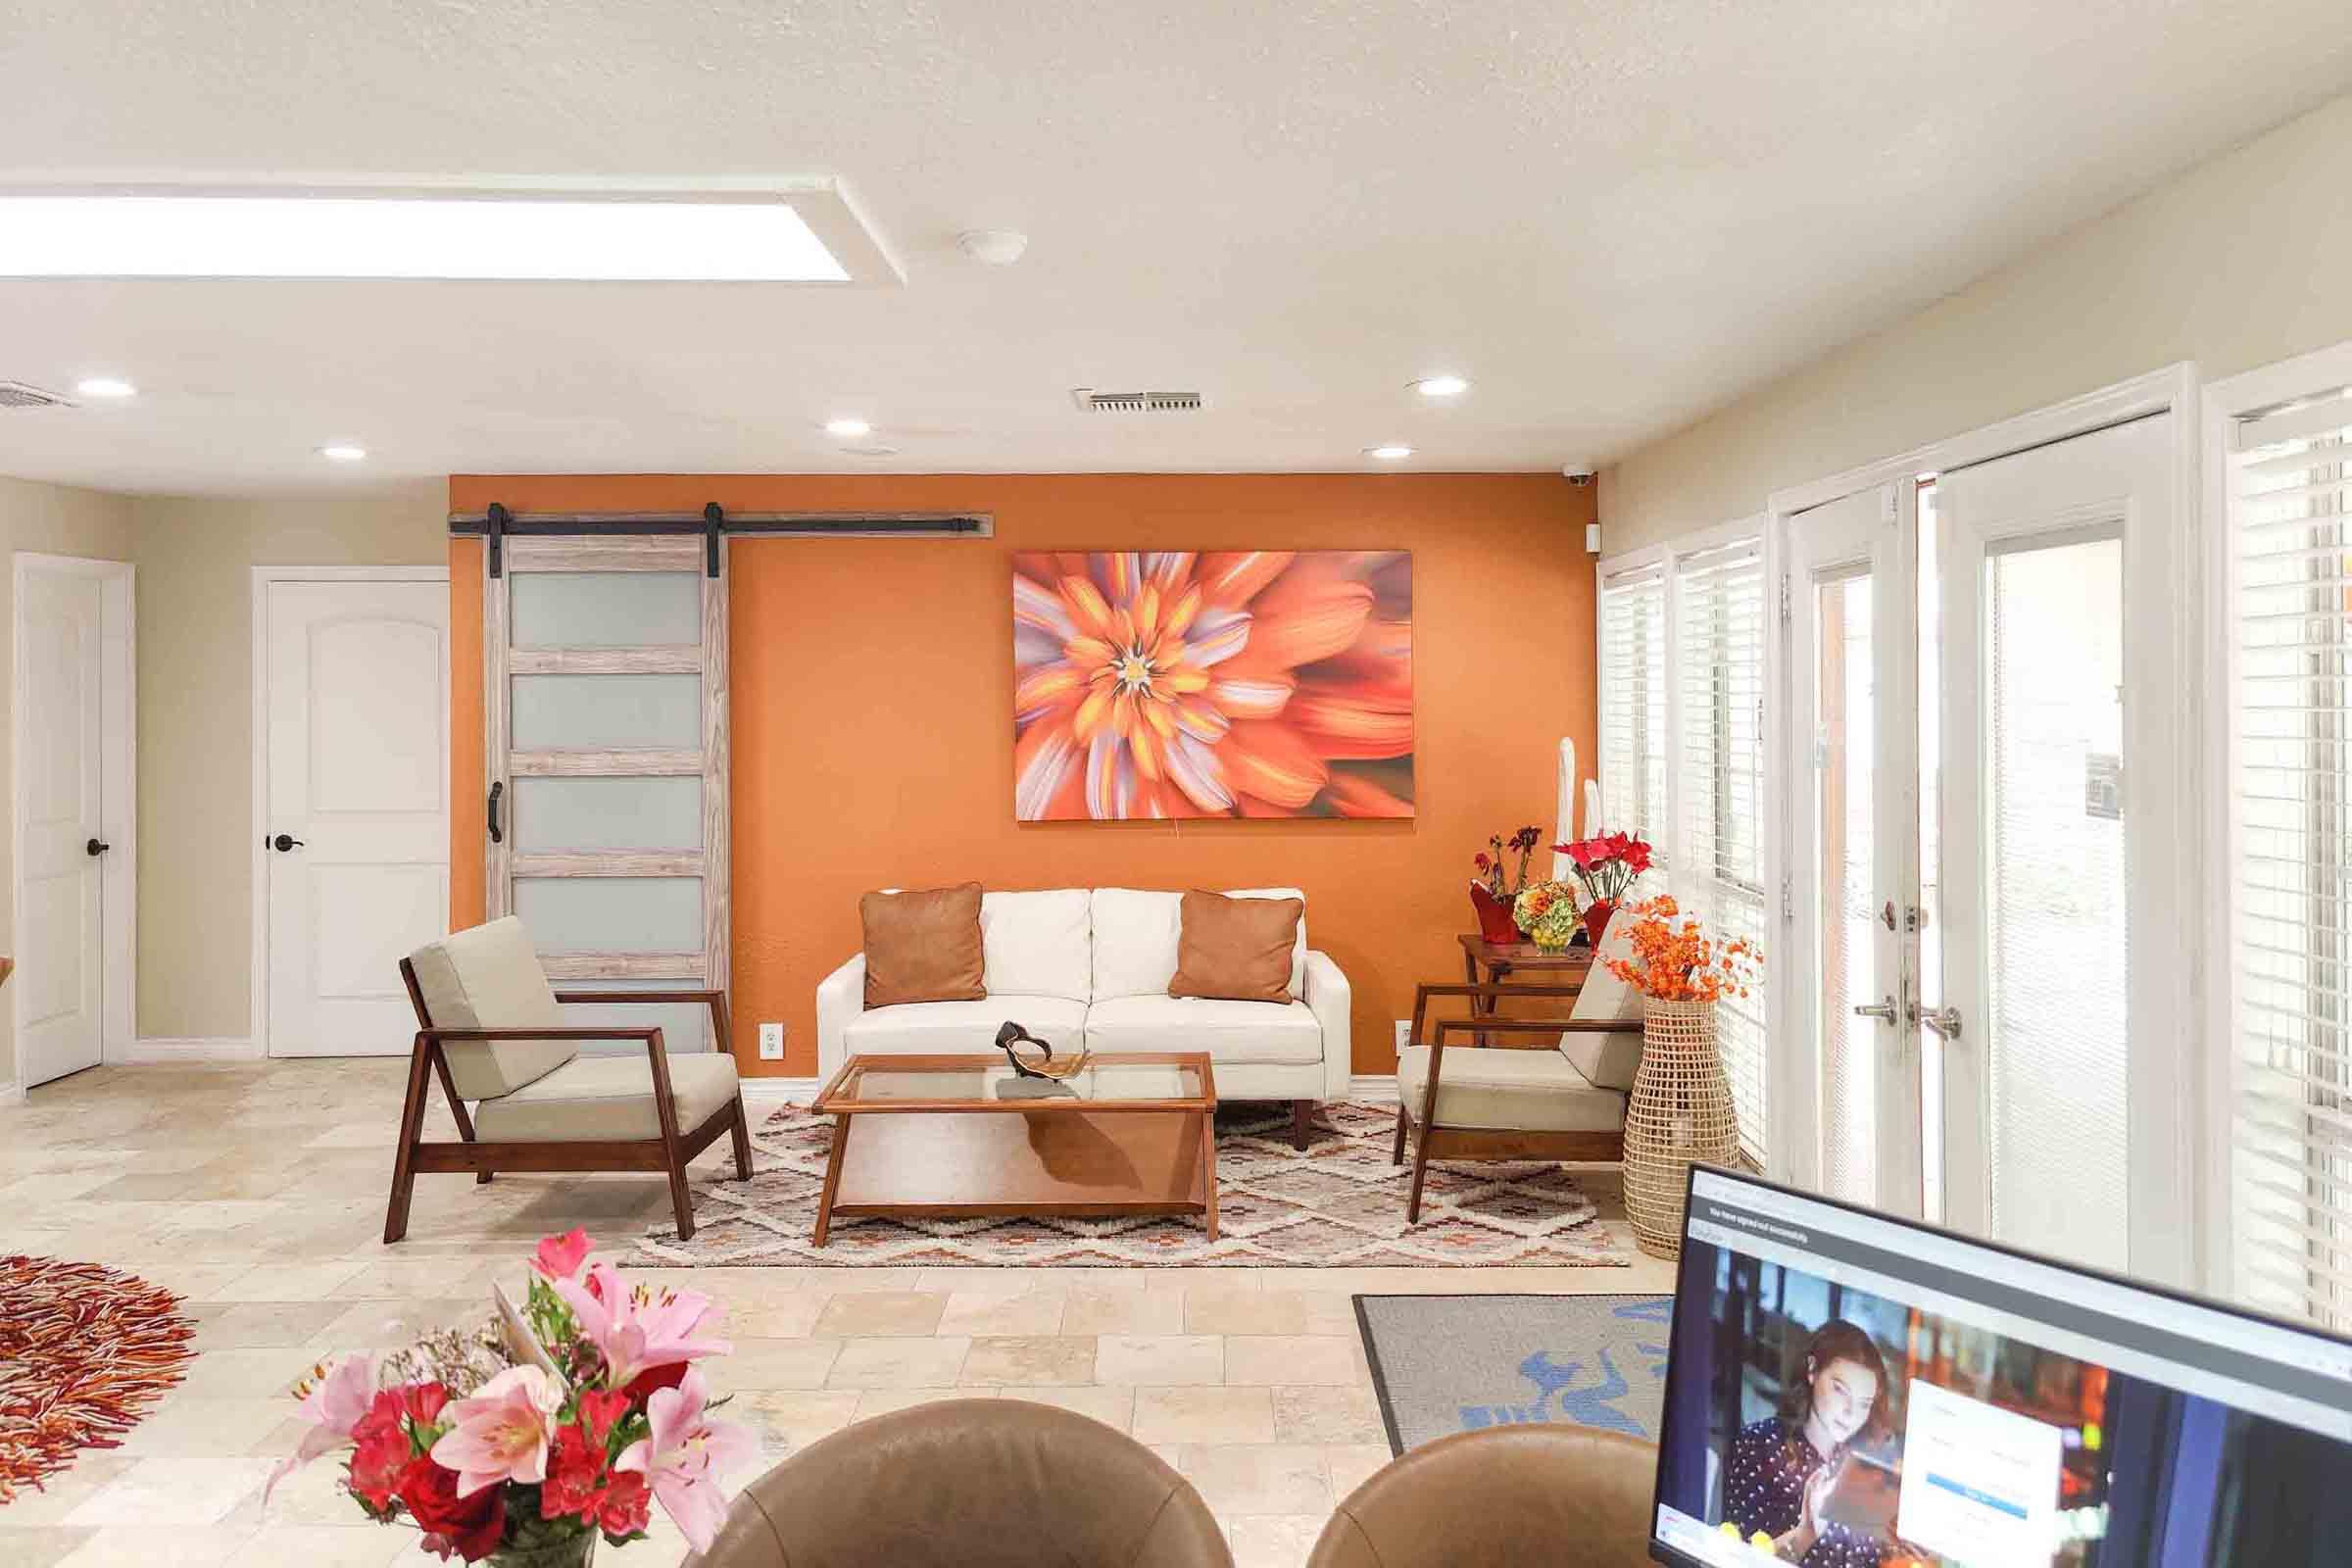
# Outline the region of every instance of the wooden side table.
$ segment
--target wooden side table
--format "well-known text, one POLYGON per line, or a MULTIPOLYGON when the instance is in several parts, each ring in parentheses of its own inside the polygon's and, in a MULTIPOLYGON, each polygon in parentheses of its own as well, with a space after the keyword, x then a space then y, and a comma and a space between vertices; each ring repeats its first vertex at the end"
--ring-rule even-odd
MULTIPOLYGON (((1464 953, 1465 979, 1473 987, 1485 984, 1500 985, 1511 972, 1543 974, 1549 983, 1580 986, 1593 964, 1591 948, 1573 948, 1562 954, 1544 954, 1530 943, 1493 944, 1477 934, 1461 934, 1457 939, 1464 953), (1482 967, 1488 978, 1481 981, 1482 967)), ((1472 999, 1472 1018, 1498 1016, 1494 1002, 1472 999)), ((1489 1036, 1482 1033, 1475 1042, 1482 1047, 1493 1043, 1489 1036)))

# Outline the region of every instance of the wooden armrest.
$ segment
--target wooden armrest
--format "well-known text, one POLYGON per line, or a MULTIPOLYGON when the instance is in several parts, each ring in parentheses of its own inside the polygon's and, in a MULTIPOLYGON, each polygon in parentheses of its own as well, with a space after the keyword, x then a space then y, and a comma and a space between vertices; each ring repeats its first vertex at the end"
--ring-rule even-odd
POLYGON ((609 1026, 605 1027, 532 1027, 482 1029, 459 1029, 425 1028, 417 1031, 418 1039, 436 1042, 480 1042, 506 1040, 542 1040, 570 1041, 608 1040, 658 1040, 661 1030, 653 1026, 609 1026))
POLYGON ((1503 999, 1551 998, 1573 998, 1582 994, 1582 981, 1573 985, 1538 984, 1508 985, 1497 982, 1478 983, 1426 983, 1417 986, 1408 1039, 1418 1043, 1423 1036, 1428 1004, 1431 999, 1442 997, 1463 997, 1473 999, 1474 1007, 1481 1000, 1489 1004, 1503 999))
POLYGON ((702 1003, 709 1006, 712 1020, 715 1051, 732 1054, 725 991, 717 989, 678 989, 660 991, 566 991, 554 993, 558 1004, 591 1004, 702 1003))

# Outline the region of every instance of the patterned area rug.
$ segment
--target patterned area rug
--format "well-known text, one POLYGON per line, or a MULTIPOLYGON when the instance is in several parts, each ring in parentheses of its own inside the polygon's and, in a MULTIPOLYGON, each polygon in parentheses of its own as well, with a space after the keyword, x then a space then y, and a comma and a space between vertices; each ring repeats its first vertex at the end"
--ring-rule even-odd
POLYGON ((1627 1266, 1631 1256, 1596 1220, 1595 1206, 1557 1164, 1431 1165, 1420 1224, 1408 1227, 1402 1216, 1410 1167, 1391 1165, 1395 1108, 1359 1102, 1321 1105, 1307 1151, 1291 1148, 1288 1107, 1227 1106, 1217 1116, 1220 1240, 1210 1243, 1198 1217, 902 1219, 836 1219, 825 1249, 810 1243, 832 1122, 795 1106, 777 1112, 756 1131, 754 1182, 720 1179, 721 1165, 696 1176, 696 1235, 681 1244, 673 1223, 650 1229, 635 1245, 637 1262, 672 1266, 817 1265, 822 1266, 1627 1266))
POLYGON ((139 1278, 92 1264, 14 1254, 0 1259, 0 1504, 71 1463, 81 1448, 108 1448, 179 1380, 192 1352, 193 1326, 179 1313, 180 1298, 139 1278))
POLYGON ((1656 1441, 1661 1415, 1673 1298, 1661 1295, 1356 1296, 1357 1316, 1393 1452, 1398 1454, 1444 1435, 1500 1425, 1560 1422, 1586 1425, 1656 1441))

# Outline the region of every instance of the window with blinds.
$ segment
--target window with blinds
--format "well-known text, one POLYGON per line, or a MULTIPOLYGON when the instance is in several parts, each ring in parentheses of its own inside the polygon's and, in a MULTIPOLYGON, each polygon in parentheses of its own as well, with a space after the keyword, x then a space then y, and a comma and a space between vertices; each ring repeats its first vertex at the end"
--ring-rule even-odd
MULTIPOLYGON (((1682 557, 1675 564, 1675 630, 1671 661, 1679 703, 1673 782, 1680 832, 1675 844, 1673 886, 1687 909, 1724 939, 1746 938, 1761 947, 1766 938, 1762 859, 1763 673, 1766 594, 1760 538, 1682 557)), ((1718 1009, 1719 1044, 1736 1102, 1743 1150, 1762 1168, 1768 1101, 1764 1000, 1760 988, 1750 997, 1726 1001, 1718 1009)))
POLYGON ((2352 1330, 2352 388, 2235 420, 2230 470, 2238 839, 2235 868, 2236 1013, 2231 1171, 2232 1243, 2238 1292, 2257 1304, 2352 1330))
POLYGON ((1609 576, 1600 583, 1600 646, 1599 778, 1606 830, 1639 833, 1662 855, 1666 850, 1667 696, 1666 567, 1660 563, 1609 576))

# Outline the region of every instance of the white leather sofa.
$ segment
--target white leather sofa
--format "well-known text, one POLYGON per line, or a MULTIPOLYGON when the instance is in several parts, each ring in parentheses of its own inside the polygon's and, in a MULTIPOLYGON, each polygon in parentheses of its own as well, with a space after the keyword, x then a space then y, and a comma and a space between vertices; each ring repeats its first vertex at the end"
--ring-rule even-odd
MULTIPOLYGON (((984 893, 981 906, 985 1000, 903 1004, 864 1009, 864 956, 855 956, 820 982, 816 996, 819 1074, 826 1082, 855 1054, 991 1053, 999 1024, 1012 1018, 1059 1052, 1086 1047, 1096 1053, 1197 1051, 1210 1054, 1220 1101, 1293 1101, 1296 1135, 1303 1147, 1307 1112, 1313 1102, 1345 1099, 1350 1081, 1350 991, 1345 975, 1327 955, 1307 948, 1306 921, 1301 918, 1286 1004, 1170 997, 1166 992, 1178 964, 1180 893, 1102 888, 984 893)), ((1234 890, 1235 897, 1302 898, 1295 889, 1234 890)))

